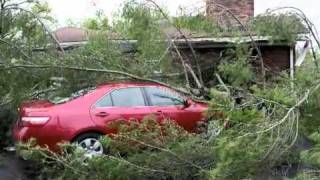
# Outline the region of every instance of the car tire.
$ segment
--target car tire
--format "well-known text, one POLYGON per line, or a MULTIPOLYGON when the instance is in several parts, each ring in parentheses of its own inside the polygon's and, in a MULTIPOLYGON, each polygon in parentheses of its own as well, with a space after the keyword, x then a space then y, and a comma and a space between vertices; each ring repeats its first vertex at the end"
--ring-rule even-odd
POLYGON ((85 151, 85 156, 89 157, 90 158, 94 156, 99 156, 104 154, 105 153, 105 149, 100 141, 100 139, 102 135, 97 133, 85 133, 76 138, 73 142, 77 144, 79 147, 85 151))

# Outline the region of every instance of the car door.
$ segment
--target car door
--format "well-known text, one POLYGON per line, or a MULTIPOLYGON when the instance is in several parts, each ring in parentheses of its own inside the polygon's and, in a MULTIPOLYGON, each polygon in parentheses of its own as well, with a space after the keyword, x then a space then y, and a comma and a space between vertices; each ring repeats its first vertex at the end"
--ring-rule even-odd
MULTIPOLYGON (((99 100, 94 105, 91 110, 91 114, 92 118, 97 125, 101 128, 106 129, 107 125, 108 124, 119 121, 125 121, 127 122, 132 120, 136 120, 141 121, 143 118, 151 113, 150 108, 146 105, 146 100, 142 92, 141 88, 137 87, 131 87, 127 88, 116 89, 105 95, 99 100)), ((108 128, 109 130, 114 131, 112 128, 108 128)), ((109 133, 111 132, 106 132, 109 133)))
POLYGON ((184 98, 177 93, 168 88, 162 87, 145 87, 144 90, 147 94, 148 102, 150 106, 151 113, 156 115, 160 121, 164 119, 168 119, 176 121, 182 127, 189 131, 193 131, 196 126, 197 120, 198 122, 201 118, 202 113, 196 108, 192 105, 188 107, 184 107, 184 98))

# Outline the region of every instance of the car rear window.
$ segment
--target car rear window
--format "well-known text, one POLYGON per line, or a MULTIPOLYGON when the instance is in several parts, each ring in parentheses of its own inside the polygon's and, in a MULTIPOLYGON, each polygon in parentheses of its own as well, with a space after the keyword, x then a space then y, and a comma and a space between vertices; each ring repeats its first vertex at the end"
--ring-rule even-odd
POLYGON ((95 90, 97 88, 95 87, 91 87, 83 89, 82 89, 72 93, 68 96, 62 97, 55 97, 49 100, 53 103, 56 104, 61 104, 72 100, 85 95, 95 90))

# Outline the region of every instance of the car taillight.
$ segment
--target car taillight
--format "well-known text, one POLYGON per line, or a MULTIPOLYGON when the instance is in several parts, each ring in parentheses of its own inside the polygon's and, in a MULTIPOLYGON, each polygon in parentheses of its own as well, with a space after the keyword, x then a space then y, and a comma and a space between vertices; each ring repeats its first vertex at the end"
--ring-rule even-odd
POLYGON ((50 119, 50 117, 22 117, 20 123, 21 126, 40 126, 46 124, 50 119))

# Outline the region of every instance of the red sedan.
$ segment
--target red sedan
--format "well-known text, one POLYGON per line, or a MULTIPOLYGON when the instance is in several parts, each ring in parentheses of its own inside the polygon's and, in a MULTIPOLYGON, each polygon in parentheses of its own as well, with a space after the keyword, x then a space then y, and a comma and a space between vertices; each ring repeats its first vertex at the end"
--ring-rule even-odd
POLYGON ((103 148, 98 138, 102 135, 114 133, 112 129, 107 128, 108 123, 120 120, 141 120, 146 116, 152 114, 156 115, 159 120, 166 118, 173 120, 188 131, 195 133, 197 122, 204 120, 203 112, 207 110, 207 104, 192 101, 186 99, 170 88, 154 83, 113 83, 100 86, 96 88, 86 89, 73 94, 70 98, 65 99, 55 104, 48 101, 32 101, 21 105, 20 112, 20 117, 14 128, 14 138, 18 141, 26 142, 29 138, 36 138, 38 144, 43 146, 46 145, 53 150, 58 150, 57 143, 66 141, 77 143, 90 154, 103 154, 103 148))

